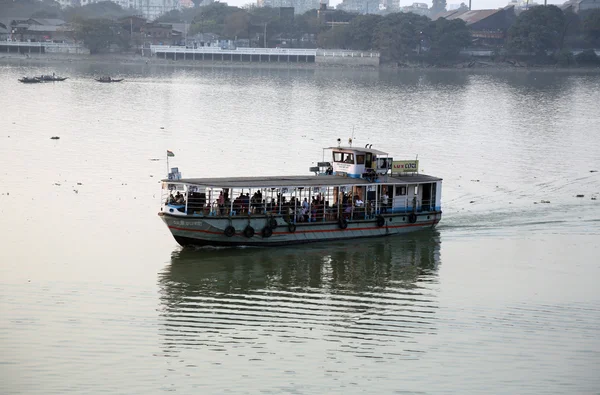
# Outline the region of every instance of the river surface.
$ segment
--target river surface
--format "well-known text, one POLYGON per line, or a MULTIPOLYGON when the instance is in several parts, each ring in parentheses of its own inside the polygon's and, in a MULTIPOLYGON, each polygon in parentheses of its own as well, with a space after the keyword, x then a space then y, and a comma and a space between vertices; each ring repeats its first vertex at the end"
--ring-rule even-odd
POLYGON ((171 66, 74 63, 60 64, 0 64, 0 394, 158 394, 172 391, 185 394, 412 394, 600 394, 600 171, 600 74, 539 72, 381 71, 220 68, 175 68, 171 66), (322 156, 322 148, 353 136, 355 145, 387 150, 397 159, 419 158, 422 172, 444 178, 442 205, 444 216, 438 228, 393 238, 270 249, 180 249, 158 216, 161 177, 166 173, 165 151, 173 150, 170 166, 178 166, 184 177, 304 174, 322 156), (19 84, 17 77, 53 73, 70 77, 63 83, 19 84), (92 77, 105 74, 126 78, 121 84, 99 84, 92 77))

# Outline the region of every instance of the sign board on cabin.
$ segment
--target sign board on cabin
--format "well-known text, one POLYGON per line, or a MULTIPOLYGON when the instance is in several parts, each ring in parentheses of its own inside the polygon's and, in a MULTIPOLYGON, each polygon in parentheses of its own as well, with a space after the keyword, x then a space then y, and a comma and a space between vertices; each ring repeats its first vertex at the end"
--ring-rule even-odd
POLYGON ((391 170, 392 174, 397 173, 411 173, 418 172, 418 160, 405 160, 401 161, 393 161, 391 170))

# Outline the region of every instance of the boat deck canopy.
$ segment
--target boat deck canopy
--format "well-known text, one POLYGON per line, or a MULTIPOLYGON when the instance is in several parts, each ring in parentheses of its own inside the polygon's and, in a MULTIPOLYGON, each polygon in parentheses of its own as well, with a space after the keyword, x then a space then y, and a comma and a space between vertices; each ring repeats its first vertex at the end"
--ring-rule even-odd
POLYGON ((320 187, 327 186, 334 187, 339 186, 362 185, 393 184, 419 184, 435 182, 443 179, 423 174, 414 174, 416 175, 396 176, 384 175, 379 177, 376 183, 372 183, 365 179, 345 177, 333 175, 310 176, 278 176, 256 177, 206 178, 191 178, 176 180, 171 180, 165 179, 161 181, 172 184, 185 184, 209 187, 228 188, 265 188, 288 187, 320 187))
POLYGON ((381 156, 382 155, 388 155, 388 153, 375 149, 370 148, 356 147, 347 147, 341 146, 337 147, 327 147, 323 149, 349 151, 356 151, 368 153, 372 153, 372 154, 381 156))

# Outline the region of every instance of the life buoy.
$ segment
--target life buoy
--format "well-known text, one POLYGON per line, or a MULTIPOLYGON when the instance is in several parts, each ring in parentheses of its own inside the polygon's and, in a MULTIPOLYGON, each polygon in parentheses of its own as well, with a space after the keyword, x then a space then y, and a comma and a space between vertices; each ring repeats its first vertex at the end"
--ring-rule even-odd
POLYGON ((229 237, 233 237, 231 236, 235 235, 235 229, 234 227, 230 225, 231 226, 227 226, 224 231, 225 236, 229 237))
POLYGON ((379 215, 376 219, 376 223, 378 227, 381 227, 385 225, 385 218, 383 216, 379 215))
POLYGON ((340 229, 346 229, 348 225, 348 223, 346 219, 344 218, 340 218, 338 222, 338 225, 340 229))
POLYGON ((417 215, 415 213, 411 213, 408 218, 409 222, 414 224, 417 220, 417 215))
POLYGON ((250 238, 251 238, 254 236, 255 232, 254 228, 249 225, 243 231, 245 237, 250 238))
POLYGON ((289 223, 288 225, 288 229, 290 233, 294 233, 296 230, 296 225, 293 223, 289 223))
POLYGON ((262 229, 262 236, 263 238, 267 238, 271 236, 272 234, 272 229, 270 227, 266 226, 262 229))
POLYGON ((269 221, 269 227, 273 229, 277 228, 278 224, 276 220, 276 219, 271 217, 269 221))

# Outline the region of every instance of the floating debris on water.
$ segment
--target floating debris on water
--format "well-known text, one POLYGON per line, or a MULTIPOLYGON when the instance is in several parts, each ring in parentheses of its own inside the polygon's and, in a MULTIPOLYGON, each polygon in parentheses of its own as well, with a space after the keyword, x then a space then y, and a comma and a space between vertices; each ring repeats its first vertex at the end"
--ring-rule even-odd
POLYGON ((584 198, 584 195, 583 194, 579 194, 575 196, 578 198, 584 198))
POLYGON ((49 139, 56 140, 60 139, 60 137, 58 136, 53 136, 49 139))

